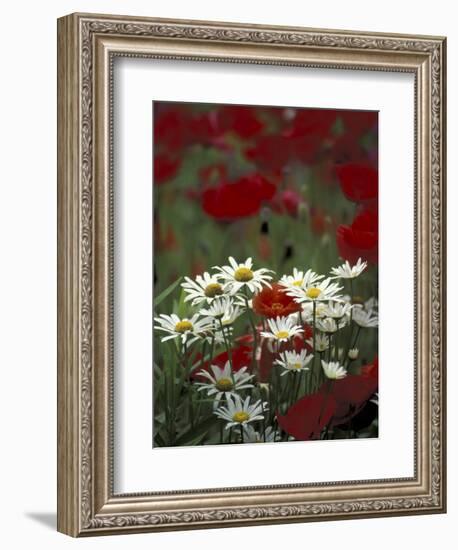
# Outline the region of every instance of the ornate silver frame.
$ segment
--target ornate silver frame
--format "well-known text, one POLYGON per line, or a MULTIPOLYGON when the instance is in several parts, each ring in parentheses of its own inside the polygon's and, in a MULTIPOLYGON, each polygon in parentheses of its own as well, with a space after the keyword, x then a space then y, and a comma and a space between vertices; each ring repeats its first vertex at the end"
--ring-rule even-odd
POLYGON ((58 250, 58 531, 74 536, 338 519, 438 512, 445 512, 445 191, 445 39, 441 37, 409 36, 341 31, 85 14, 73 14, 58 20, 58 250), (285 65, 414 73, 416 84, 416 198, 415 241, 416 315, 416 394, 415 473, 414 478, 228 489, 118 495, 113 493, 112 427, 111 422, 113 361, 111 312, 112 260, 111 166, 112 62, 115 56, 285 65))

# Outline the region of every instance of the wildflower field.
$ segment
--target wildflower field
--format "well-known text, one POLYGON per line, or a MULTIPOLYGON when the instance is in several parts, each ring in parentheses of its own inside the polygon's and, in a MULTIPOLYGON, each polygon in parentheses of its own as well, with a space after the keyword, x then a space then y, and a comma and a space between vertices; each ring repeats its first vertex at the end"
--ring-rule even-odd
POLYGON ((236 444, 378 437, 378 116, 376 112, 155 102, 153 119, 154 145, 154 322, 153 447, 220 444, 236 444))

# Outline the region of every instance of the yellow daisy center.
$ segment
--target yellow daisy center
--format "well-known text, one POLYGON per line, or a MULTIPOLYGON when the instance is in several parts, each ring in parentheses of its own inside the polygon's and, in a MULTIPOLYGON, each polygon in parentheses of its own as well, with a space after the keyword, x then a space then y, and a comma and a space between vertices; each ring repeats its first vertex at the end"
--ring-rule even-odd
POLYGON ((306 295, 308 298, 315 299, 323 292, 318 288, 316 287, 312 287, 307 290, 306 295))
POLYGON ((289 333, 290 332, 282 330, 284 331, 280 331, 275 334, 276 338, 281 339, 287 338, 289 337, 289 333))
POLYGON ((239 411, 235 413, 234 414, 232 418, 234 422, 241 423, 247 421, 250 417, 248 413, 244 411, 239 411))
POLYGON ((300 287, 302 285, 303 281, 302 278, 301 280, 297 280, 292 283, 292 285, 296 287, 300 287))
POLYGON ((179 333, 184 333, 193 329, 193 324, 188 320, 183 320, 178 322, 175 326, 175 331, 179 333))
POLYGON ((298 362, 291 365, 292 368, 297 370, 301 369, 302 366, 301 363, 298 362))
POLYGON ((204 291, 205 296, 209 298, 213 298, 215 297, 223 294, 223 290, 221 285, 218 283, 209 283, 211 284, 207 285, 204 291))
POLYGON ((246 267, 240 267, 234 271, 234 279, 239 282, 248 282, 253 279, 254 275, 252 270, 246 267))
POLYGON ((231 390, 233 387, 233 383, 231 379, 227 378, 221 378, 216 382, 216 387, 219 391, 223 391, 223 392, 231 390))

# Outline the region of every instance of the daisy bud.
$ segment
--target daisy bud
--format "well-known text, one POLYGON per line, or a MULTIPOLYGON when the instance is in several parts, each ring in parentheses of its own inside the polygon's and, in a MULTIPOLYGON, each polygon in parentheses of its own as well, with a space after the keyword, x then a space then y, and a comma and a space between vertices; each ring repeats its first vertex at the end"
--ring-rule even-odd
POLYGON ((359 353, 359 349, 357 348, 351 348, 353 349, 349 349, 348 354, 349 359, 354 360, 358 358, 359 353))

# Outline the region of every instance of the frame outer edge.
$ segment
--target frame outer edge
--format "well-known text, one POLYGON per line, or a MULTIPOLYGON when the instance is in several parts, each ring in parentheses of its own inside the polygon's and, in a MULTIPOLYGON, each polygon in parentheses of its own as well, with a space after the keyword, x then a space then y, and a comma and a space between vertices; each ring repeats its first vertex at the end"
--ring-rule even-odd
POLYGON ((79 240, 79 202, 79 102, 77 93, 79 78, 79 52, 77 26, 77 17, 67 16, 57 20, 57 34, 58 48, 57 65, 58 69, 57 88, 58 105, 57 110, 57 151, 58 155, 57 176, 58 223, 57 308, 58 325, 57 374, 57 404, 58 410, 57 431, 58 437, 57 458, 57 531, 74 537, 81 533, 80 504, 80 475, 81 469, 80 436, 79 317, 76 313, 79 309, 79 240))
POLYGON ((102 16, 95 14, 72 14, 58 21, 58 319, 58 530, 72 536, 262 524, 445 512, 445 230, 445 39, 441 37, 406 37, 402 44, 393 44, 401 39, 402 35, 263 26, 217 22, 182 21, 140 17, 102 16), (111 516, 94 512, 95 478, 93 438, 96 423, 93 367, 94 277, 93 241, 94 237, 93 200, 94 194, 91 152, 94 140, 92 93, 92 66, 91 47, 84 32, 92 34, 83 24, 100 34, 153 35, 168 42, 172 39, 218 43, 295 44, 302 46, 316 46, 314 39, 326 35, 324 47, 387 51, 400 50, 410 54, 420 52, 433 60, 433 97, 436 133, 430 145, 436 154, 431 179, 435 202, 427 203, 433 218, 431 251, 435 275, 428 280, 436 308, 432 315, 436 338, 432 345, 435 401, 435 419, 432 455, 436 469, 433 484, 428 478, 428 494, 419 497, 378 500, 358 499, 354 502, 271 507, 177 511, 167 510, 157 513, 129 514, 121 509, 111 516))

